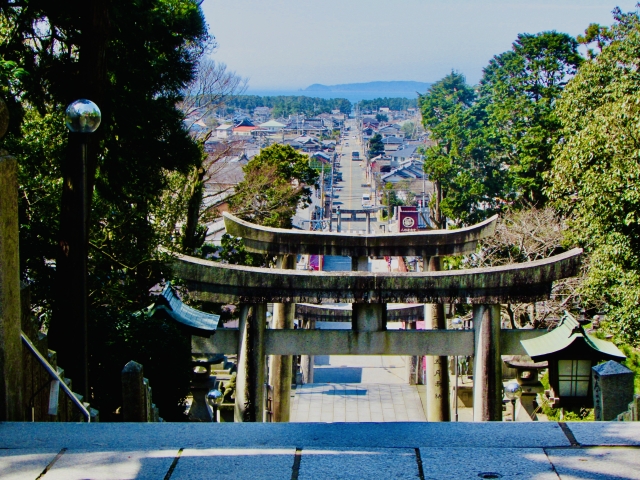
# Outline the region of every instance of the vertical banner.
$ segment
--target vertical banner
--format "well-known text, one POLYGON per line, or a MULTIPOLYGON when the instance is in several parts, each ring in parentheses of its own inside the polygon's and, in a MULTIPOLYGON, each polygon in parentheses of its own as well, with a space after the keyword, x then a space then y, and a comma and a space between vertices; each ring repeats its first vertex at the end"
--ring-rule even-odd
POLYGON ((416 207, 403 207, 405 206, 399 208, 399 232, 409 232, 418 231, 418 212, 416 207))

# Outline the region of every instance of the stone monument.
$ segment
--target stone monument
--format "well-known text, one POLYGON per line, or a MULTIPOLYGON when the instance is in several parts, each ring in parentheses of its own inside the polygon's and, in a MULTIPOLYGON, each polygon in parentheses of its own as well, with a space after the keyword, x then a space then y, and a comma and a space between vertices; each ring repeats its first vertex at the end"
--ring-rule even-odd
POLYGON ((619 414, 627 410, 629 402, 633 399, 634 387, 634 372, 617 362, 611 360, 593 367, 592 368, 593 398, 594 402, 594 415, 596 421, 606 421, 615 420, 619 414))

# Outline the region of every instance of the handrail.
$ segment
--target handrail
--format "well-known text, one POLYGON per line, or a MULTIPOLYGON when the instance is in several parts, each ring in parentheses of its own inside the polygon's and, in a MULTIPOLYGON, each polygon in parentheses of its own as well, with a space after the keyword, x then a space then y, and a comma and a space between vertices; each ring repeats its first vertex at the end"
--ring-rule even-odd
POLYGON ((90 423, 90 413, 61 378, 58 374, 37 349, 26 335, 21 331, 21 338, 24 343, 35 356, 47 372, 53 379, 58 381, 62 389, 76 406, 81 410, 82 414, 86 417, 87 423, 90 423))

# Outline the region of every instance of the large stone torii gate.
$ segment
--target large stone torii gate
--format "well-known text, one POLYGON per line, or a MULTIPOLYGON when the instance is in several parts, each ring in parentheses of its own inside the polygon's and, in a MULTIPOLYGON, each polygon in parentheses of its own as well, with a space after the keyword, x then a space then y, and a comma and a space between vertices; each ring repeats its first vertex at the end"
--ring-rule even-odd
MULTIPOLYGON (((446 356, 461 355, 474 357, 474 421, 501 420, 502 401, 501 355, 525 354, 519 341, 541 335, 545 331, 500 329, 500 303, 527 302, 548 299, 553 281, 577 275, 582 249, 575 249, 547 259, 508 266, 464 270, 405 273, 353 271, 347 272, 313 272, 292 270, 293 253, 352 256, 354 267, 365 265, 366 255, 422 255, 426 266, 428 258, 474 251, 479 239, 494 233, 496 217, 465 229, 367 235, 298 231, 256 226, 225 213, 226 232, 243 238, 248 250, 279 255, 281 259, 276 269, 229 265, 186 256, 177 256, 174 273, 186 281, 193 298, 214 303, 240 302, 241 306, 239 329, 219 329, 210 337, 192 337, 192 351, 206 354, 238 354, 235 415, 236 421, 264 421, 265 356, 352 354, 417 355, 446 356), (418 330, 386 331, 386 303, 422 303, 440 305, 447 303, 468 303, 473 305, 473 330, 418 330), (294 303, 353 303, 352 330, 293 330, 294 303), (282 319, 275 329, 265 330, 267 302, 274 302, 274 316, 282 319)), ((275 376, 274 389, 291 387, 275 376)), ((291 361, 281 368, 291 372, 291 361)))

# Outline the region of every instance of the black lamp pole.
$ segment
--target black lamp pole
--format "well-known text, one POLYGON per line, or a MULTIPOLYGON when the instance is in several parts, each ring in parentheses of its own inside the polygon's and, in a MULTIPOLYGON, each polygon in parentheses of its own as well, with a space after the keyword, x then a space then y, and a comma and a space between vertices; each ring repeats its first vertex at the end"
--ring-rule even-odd
POLYGON ((68 347, 80 349, 80 353, 78 357, 79 363, 77 370, 79 374, 79 389, 83 396, 85 401, 89 401, 89 382, 88 321, 88 268, 87 264, 88 252, 88 224, 89 220, 87 176, 88 136, 97 129, 101 121, 101 113, 96 104, 86 99, 80 99, 70 104, 66 109, 65 122, 70 132, 69 141, 72 146, 72 155, 78 155, 80 160, 80 178, 78 195, 80 199, 80 230, 79 234, 80 264, 81 273, 77 287, 79 291, 78 300, 80 304, 73 308, 77 315, 72 326, 76 331, 74 337, 80 341, 80 345, 71 345, 67 343, 68 347))

